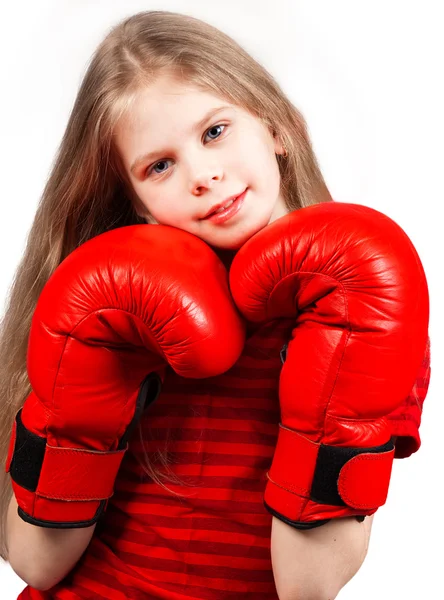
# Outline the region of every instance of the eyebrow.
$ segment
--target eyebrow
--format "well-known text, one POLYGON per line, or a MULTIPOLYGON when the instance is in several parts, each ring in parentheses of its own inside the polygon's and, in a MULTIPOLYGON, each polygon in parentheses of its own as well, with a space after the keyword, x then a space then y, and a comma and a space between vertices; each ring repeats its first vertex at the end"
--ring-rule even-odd
MULTIPOLYGON (((131 166, 130 170, 133 174, 134 171, 139 165, 144 163, 154 157, 163 154, 167 152, 164 150, 159 150, 157 151, 149 152, 137 157, 131 166)), ((195 131, 201 128, 207 121, 218 113, 226 109, 233 108, 227 105, 223 105, 225 106, 220 106, 209 111, 199 122, 195 123, 192 127, 192 131, 195 131)))

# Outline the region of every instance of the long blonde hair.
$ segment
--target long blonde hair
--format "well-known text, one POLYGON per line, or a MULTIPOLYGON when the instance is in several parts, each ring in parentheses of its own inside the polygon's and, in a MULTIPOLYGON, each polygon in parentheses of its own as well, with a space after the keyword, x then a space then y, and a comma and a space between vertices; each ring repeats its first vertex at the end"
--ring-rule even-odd
MULTIPOLYGON (((288 153, 287 157, 277 156, 281 177, 281 189, 288 208, 295 209, 331 199, 326 187, 310 142, 304 118, 287 98, 273 77, 230 37, 208 24, 190 16, 166 11, 147 11, 131 16, 113 27, 97 49, 87 69, 35 215, 22 259, 17 269, 7 298, 6 309, 0 325, 0 487, 0 556, 8 561, 5 534, 6 515, 12 492, 9 476, 4 471, 13 420, 31 390, 26 369, 27 344, 31 321, 40 293, 52 273, 68 254, 87 240, 108 230, 128 225, 146 223, 139 215, 141 205, 124 172, 113 142, 113 133, 120 118, 131 110, 132 101, 140 89, 153 83, 159 75, 169 74, 193 84, 247 110, 277 132, 288 153)), ((147 459, 146 470, 162 485, 162 476, 147 459)))

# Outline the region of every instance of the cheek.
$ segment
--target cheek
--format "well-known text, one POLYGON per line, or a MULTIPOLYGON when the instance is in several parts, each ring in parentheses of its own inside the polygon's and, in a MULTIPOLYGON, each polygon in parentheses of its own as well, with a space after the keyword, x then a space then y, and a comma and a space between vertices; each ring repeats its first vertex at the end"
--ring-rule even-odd
POLYGON ((277 197, 280 192, 281 186, 281 176, 278 164, 274 154, 262 152, 260 157, 258 156, 253 176, 259 187, 271 201, 277 197))
POLYGON ((160 194, 156 197, 152 195, 148 198, 142 199, 148 211, 155 219, 159 223, 177 227, 181 227, 182 223, 190 216, 190 210, 186 211, 186 203, 180 200, 179 196, 177 194, 173 197, 170 197, 160 194))
POLYGON ((280 175, 279 168, 275 154, 273 145, 267 140, 258 138, 254 140, 254 143, 248 143, 248 149, 245 150, 245 156, 248 157, 248 163, 253 170, 255 177, 260 179, 265 187, 268 189, 275 187, 277 182, 279 183, 280 175))

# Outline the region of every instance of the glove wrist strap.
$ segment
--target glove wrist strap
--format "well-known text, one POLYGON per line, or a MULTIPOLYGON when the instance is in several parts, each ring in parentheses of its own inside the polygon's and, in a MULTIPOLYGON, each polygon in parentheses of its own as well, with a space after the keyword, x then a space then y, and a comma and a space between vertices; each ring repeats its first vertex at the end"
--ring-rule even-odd
POLYGON ((276 448, 271 468, 267 476, 269 480, 264 498, 267 508, 276 516, 281 515, 286 522, 302 523, 343 516, 370 515, 386 502, 389 486, 394 455, 394 446, 391 439, 385 444, 372 447, 348 447, 327 445, 313 441, 295 431, 288 429, 281 424, 276 448))
POLYGON ((19 514, 25 521, 41 526, 62 528, 86 527, 96 522, 106 507, 107 499, 112 496, 115 480, 128 444, 124 448, 112 451, 98 451, 89 449, 48 446, 46 439, 29 431, 21 422, 21 409, 16 416, 11 437, 6 469, 10 473, 13 488, 19 507, 19 514))

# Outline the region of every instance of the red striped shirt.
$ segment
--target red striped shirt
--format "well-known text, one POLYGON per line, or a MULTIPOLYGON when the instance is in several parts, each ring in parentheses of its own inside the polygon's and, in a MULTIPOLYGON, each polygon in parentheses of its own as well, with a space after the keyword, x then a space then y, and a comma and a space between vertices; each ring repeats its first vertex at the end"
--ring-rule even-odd
MULTIPOLYGON (((263 507, 263 493, 277 438, 279 418, 278 382, 281 366, 280 351, 284 343, 289 340, 294 320, 286 319, 267 324, 251 331, 239 361, 225 374, 204 380, 186 380, 168 369, 161 395, 145 412, 133 435, 115 484, 115 491, 87 549, 71 572, 49 591, 39 592, 27 586, 18 600, 127 600, 158 599, 177 600, 193 599, 212 600, 277 600, 270 555, 271 516, 263 507), (189 485, 167 484, 178 496, 166 491, 145 472, 143 444, 153 464, 166 443, 169 450, 172 471, 189 485)), ((398 457, 407 456, 418 449, 420 416, 430 373, 427 366, 428 354, 414 389, 404 405, 389 417, 397 440, 398 457)))

